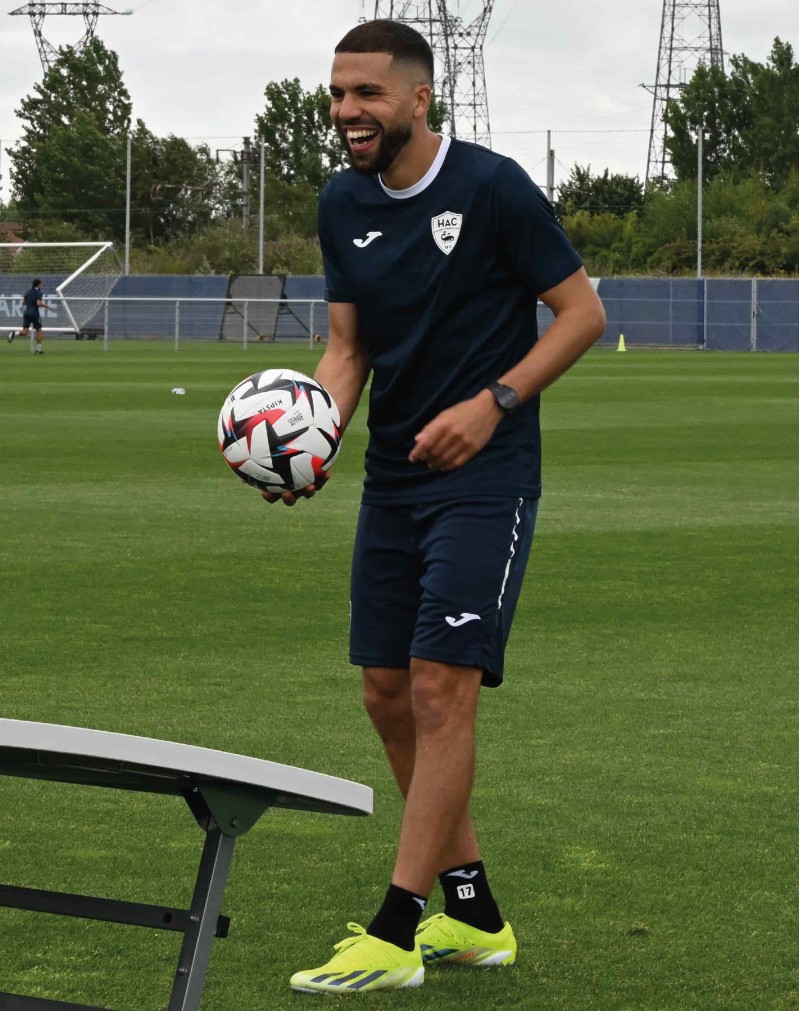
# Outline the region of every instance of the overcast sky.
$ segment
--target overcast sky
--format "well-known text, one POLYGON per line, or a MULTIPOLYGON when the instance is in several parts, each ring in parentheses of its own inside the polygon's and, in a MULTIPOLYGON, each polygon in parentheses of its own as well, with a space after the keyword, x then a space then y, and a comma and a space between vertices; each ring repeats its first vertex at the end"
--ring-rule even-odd
MULTIPOLYGON (((577 0, 496 0, 484 55, 494 149, 515 157, 541 185, 545 183, 546 130, 552 129, 558 182, 574 163, 644 176, 653 98, 639 86, 654 81, 663 0, 607 0, 603 4, 577 0)), ((135 113, 154 133, 206 140, 213 149, 240 146, 243 135, 252 134, 255 115, 262 108, 265 83, 297 76, 308 90, 327 83, 333 47, 363 12, 360 0, 105 0, 116 11, 134 7, 132 17, 101 17, 97 34, 118 54, 135 113)), ((723 46, 727 53, 743 53, 763 63, 776 35, 798 48, 797 4, 790 0, 721 0, 723 46)), ((4 148, 21 133, 15 111, 42 73, 29 18, 0 14, 0 134, 4 148)), ((80 17, 48 17, 44 36, 55 44, 78 41, 83 23, 80 17)), ((450 0, 467 21, 482 7, 481 0, 450 0)), ((8 158, 2 154, 2 195, 8 197, 8 158)), ((6 0, 6 11, 19 6, 23 0, 6 0)), ((375 4, 366 0, 367 14, 374 15, 375 4)))

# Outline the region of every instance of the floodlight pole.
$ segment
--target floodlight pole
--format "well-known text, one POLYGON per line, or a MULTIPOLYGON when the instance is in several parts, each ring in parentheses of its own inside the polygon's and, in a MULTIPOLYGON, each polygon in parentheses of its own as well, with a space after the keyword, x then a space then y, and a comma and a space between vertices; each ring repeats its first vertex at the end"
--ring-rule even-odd
POLYGON ((552 206, 554 202, 555 186, 554 182, 555 174, 555 153, 552 148, 551 143, 551 131, 547 130, 547 197, 552 206))
POLYGON ((243 228, 245 231, 249 230, 250 224, 250 172, 251 142, 250 137, 243 137, 242 163, 243 185, 243 228))
POLYGON ((131 213, 131 193, 132 171, 132 137, 128 133, 126 148, 126 210, 125 233, 125 254, 124 272, 127 276, 130 271, 130 235, 131 213))
POLYGON ((697 213, 697 279, 702 278, 703 274, 702 252, 703 234, 703 125, 701 121, 698 131, 698 177, 697 204, 698 208, 697 213))
POLYGON ((259 165, 260 173, 259 196, 259 236, 258 240, 259 244, 258 269, 259 274, 263 276, 264 270, 264 244, 265 222, 265 142, 261 137, 260 146, 260 161, 259 165))

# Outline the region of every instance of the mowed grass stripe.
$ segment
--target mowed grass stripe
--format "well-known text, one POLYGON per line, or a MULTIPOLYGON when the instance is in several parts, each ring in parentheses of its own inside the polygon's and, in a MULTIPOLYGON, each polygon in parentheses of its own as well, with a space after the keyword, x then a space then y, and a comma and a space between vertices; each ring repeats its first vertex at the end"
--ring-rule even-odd
MULTIPOLYGON (((596 351, 544 396, 545 491, 533 555, 509 650, 507 686, 482 698, 475 808, 493 885, 522 942, 519 963, 509 972, 430 971, 421 991, 383 995, 387 1008, 781 1009, 794 1007, 796 822, 795 813, 796 442, 794 421, 796 356, 596 351)), ((144 734, 252 754, 364 781, 376 790, 375 816, 360 820, 271 811, 238 848, 225 906, 234 921, 230 940, 216 943, 204 1006, 209 1011, 297 1008, 286 983, 293 970, 322 962, 350 919, 368 921, 390 877, 400 804, 375 737, 360 709, 358 674, 346 662, 348 571, 366 432, 363 407, 348 432, 333 481, 316 502, 270 508, 226 471, 215 446, 216 415, 232 385, 259 368, 286 366, 312 373, 318 354, 298 347, 111 345, 50 342, 43 360, 12 344, 0 372, 4 597, 2 715, 144 734)), ((186 809, 170 799, 0 779, 0 881, 169 904, 186 903, 202 838, 186 809)), ((178 951, 177 937, 0 909, 0 989, 137 1011, 163 1008, 178 951)))

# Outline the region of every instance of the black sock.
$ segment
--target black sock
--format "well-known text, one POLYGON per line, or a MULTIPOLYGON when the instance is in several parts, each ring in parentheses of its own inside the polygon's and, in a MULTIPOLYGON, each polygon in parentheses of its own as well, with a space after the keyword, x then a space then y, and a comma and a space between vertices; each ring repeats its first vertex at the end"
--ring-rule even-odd
POLYGON ((445 913, 449 916, 485 932, 495 933, 503 929, 504 924, 488 883, 483 862, 479 861, 450 869, 440 874, 439 879, 445 895, 445 913))
POLYGON ((388 889, 382 905, 367 929, 367 933, 411 952, 415 945, 415 934, 425 907, 426 899, 391 883, 388 889))

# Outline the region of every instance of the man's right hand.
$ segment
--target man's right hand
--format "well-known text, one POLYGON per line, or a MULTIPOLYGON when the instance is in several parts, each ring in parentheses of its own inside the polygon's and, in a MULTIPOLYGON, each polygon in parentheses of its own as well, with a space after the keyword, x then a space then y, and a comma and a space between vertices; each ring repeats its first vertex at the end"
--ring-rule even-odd
POLYGON ((324 474, 317 478, 314 484, 292 492, 274 493, 266 491, 262 491, 262 496, 264 500, 271 504, 281 501, 288 506, 293 506, 301 498, 309 499, 329 481, 330 477, 328 474, 324 474))

